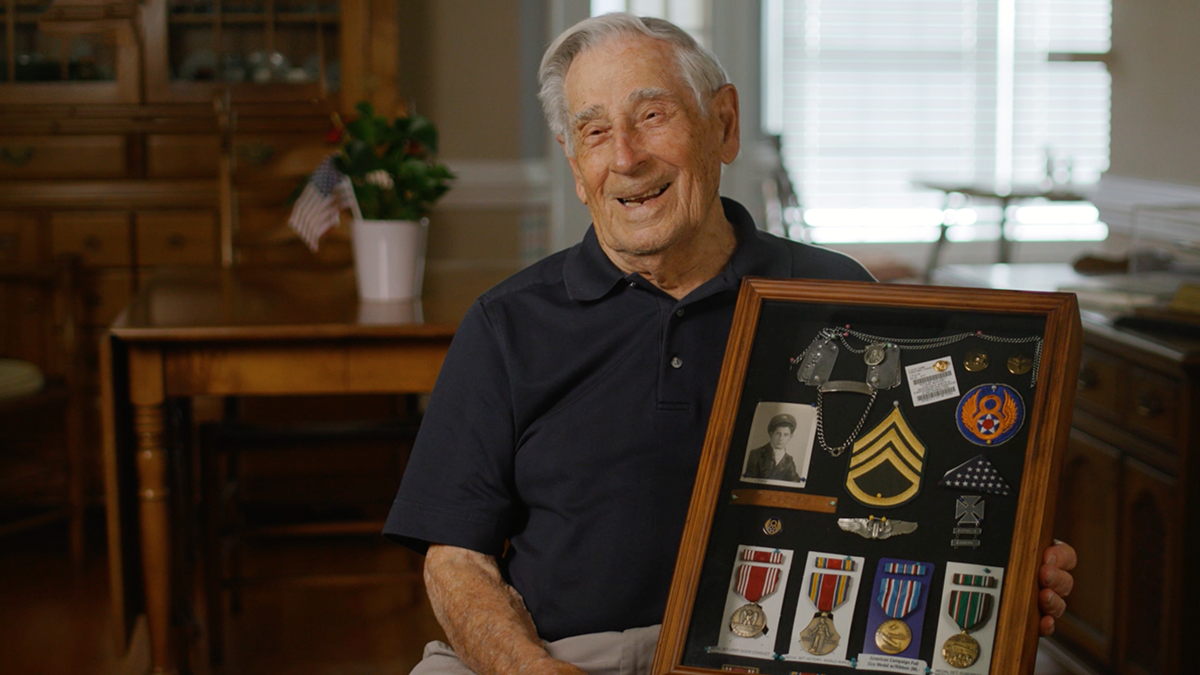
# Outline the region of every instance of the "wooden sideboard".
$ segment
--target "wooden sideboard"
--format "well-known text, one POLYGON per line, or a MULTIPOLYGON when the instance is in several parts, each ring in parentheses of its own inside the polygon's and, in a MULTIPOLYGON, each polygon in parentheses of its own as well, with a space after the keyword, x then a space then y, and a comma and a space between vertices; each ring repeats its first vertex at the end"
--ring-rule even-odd
MULTIPOLYGON (((1194 338, 1138 331, 1115 326, 1105 316, 1083 312, 1084 344, 1070 446, 1063 463, 1056 519, 1055 536, 1074 545, 1079 554, 1075 587, 1053 641, 1098 672, 1115 675, 1174 675, 1193 671, 1187 638, 1196 634, 1200 619, 1193 609, 1200 600, 1200 580, 1192 572, 1200 562, 1200 551, 1188 542, 1200 533, 1200 480, 1195 459, 1200 457, 1200 431, 1193 421, 1200 418, 1200 333, 1194 338)), ((1068 266, 948 266, 935 272, 935 282, 947 285, 1012 287, 1027 290, 1050 290, 1073 279, 1068 266)))
POLYGON ((0 0, 0 264, 45 265, 62 253, 82 260, 85 313, 82 322, 83 370, 89 492, 94 502, 99 496, 98 346, 105 330, 155 269, 241 265, 349 266, 349 238, 333 236, 315 257, 287 229, 288 197, 329 150, 323 139, 334 112, 349 112, 358 100, 370 100, 382 112, 397 108, 397 0, 142 0, 0 0))

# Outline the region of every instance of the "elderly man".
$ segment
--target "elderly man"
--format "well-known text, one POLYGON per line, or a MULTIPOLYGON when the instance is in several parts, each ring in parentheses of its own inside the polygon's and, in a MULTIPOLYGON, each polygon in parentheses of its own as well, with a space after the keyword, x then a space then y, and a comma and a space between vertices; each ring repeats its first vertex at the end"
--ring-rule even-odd
MULTIPOLYGON (((452 646, 432 642, 415 673, 635 673, 649 670, 741 278, 746 275, 870 281, 870 275, 849 257, 760 233, 743 207, 718 195, 721 167, 739 153, 738 96, 717 60, 669 22, 617 14, 582 21, 549 47, 541 65, 542 101, 574 174, 578 196, 589 208, 594 224, 580 244, 549 257, 484 293, 464 317, 441 372, 385 530, 388 536, 426 554, 425 577, 430 600, 452 646)), ((1058 546, 1046 552, 1055 583, 1044 590, 1043 611, 1056 615, 1070 586, 1074 551, 1058 546)))

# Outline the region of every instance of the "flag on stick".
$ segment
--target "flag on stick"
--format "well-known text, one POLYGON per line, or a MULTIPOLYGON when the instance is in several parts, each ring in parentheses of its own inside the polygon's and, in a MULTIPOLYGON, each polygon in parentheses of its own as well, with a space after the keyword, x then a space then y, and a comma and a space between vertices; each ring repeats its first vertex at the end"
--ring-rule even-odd
POLYGON ((338 225, 340 211, 344 208, 351 208, 356 210, 357 204, 347 177, 343 176, 334 166, 333 157, 329 156, 324 159, 311 176, 308 184, 304 189, 295 204, 289 219, 289 224, 312 251, 317 251, 319 239, 330 229, 338 225))

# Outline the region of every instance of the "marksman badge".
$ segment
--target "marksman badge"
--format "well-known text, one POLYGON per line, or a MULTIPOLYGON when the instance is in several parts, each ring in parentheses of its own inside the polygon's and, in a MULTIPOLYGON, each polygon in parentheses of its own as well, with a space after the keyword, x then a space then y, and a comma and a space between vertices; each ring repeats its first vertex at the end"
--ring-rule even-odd
POLYGON ((800 632, 799 639, 802 647, 813 655, 825 655, 837 648, 841 638, 840 634, 836 631, 833 618, 833 611, 845 602, 849 595, 852 578, 846 575, 823 572, 813 572, 810 577, 808 596, 818 610, 807 627, 800 632))
POLYGON ((958 405, 956 419, 959 430, 970 442, 983 446, 994 446, 1002 444, 1011 439, 1021 427, 1024 420, 1025 410, 1023 402, 1016 390, 1007 385, 996 383, 979 385, 967 392, 958 405))
POLYGON ((850 495, 862 504, 878 507, 892 507, 901 505, 916 497, 919 492, 924 465, 925 447, 916 436, 902 415, 898 405, 886 418, 854 444, 846 476, 845 486, 850 495))

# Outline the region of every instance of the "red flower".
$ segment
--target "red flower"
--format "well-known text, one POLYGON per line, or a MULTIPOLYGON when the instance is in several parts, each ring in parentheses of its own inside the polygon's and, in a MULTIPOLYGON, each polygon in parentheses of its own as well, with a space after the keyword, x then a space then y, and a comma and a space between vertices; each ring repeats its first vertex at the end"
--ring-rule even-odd
POLYGON ((325 133, 324 139, 327 144, 336 144, 340 142, 344 135, 344 129, 339 127, 333 127, 325 133))

